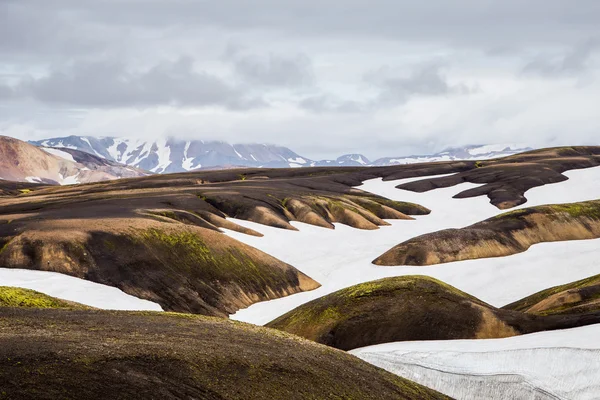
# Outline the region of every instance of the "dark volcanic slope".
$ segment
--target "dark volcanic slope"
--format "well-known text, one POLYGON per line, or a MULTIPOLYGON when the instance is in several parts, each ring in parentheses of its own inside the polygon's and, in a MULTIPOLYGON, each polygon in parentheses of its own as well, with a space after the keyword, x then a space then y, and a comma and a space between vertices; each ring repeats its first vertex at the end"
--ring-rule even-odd
POLYGON ((522 204, 526 202, 525 191, 541 185, 563 181, 568 179, 561 173, 571 169, 587 168, 600 165, 600 146, 565 147, 537 150, 499 159, 476 162, 475 167, 455 175, 412 182, 397 187, 418 192, 425 192, 433 189, 453 186, 463 182, 469 182, 483 185, 477 188, 470 189, 457 194, 455 198, 465 198, 486 195, 490 198, 491 203, 501 209, 507 209, 522 204))
POLYGON ((117 287, 130 294, 159 303, 166 310, 224 316, 258 301, 267 300, 318 287, 317 283, 294 268, 268 255, 212 230, 175 221, 165 217, 113 218, 76 217, 59 219, 15 215, 10 223, 0 220, 0 232, 5 232, 0 238, 0 267, 47 270, 66 274, 117 287))
POLYGON ((596 275, 591 277, 563 285, 556 286, 539 292, 510 304, 503 307, 503 309, 520 311, 540 315, 553 315, 595 312, 600 311, 600 275, 596 275))
POLYGON ((276 331, 226 320, 175 314, 4 308, 0 308, 0 396, 9 399, 207 399, 411 399, 446 399, 443 395, 384 371, 345 353, 276 331))
POLYGON ((600 322, 600 312, 582 315, 548 316, 544 317, 496 308, 435 279, 423 276, 405 276, 378 280, 350 287, 322 297, 302 305, 266 325, 334 347, 345 350, 383 343, 399 341, 498 338, 541 331, 574 327, 600 322))
POLYGON ((417 265, 421 266, 472 259, 504 256, 526 251, 531 245, 544 242, 600 238, 600 200, 586 202, 532 207, 508 212, 461 229, 448 229, 415 237, 394 247, 373 261, 376 265, 417 265))
POLYGON ((33 190, 39 189, 46 186, 34 183, 18 182, 2 180, 0 178, 0 198, 4 196, 14 196, 23 194, 27 194, 33 190))

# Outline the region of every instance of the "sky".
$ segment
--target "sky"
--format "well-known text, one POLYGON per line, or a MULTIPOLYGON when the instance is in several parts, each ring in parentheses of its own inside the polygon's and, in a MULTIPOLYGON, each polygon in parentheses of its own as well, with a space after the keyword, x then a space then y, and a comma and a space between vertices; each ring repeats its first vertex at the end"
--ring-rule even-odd
POLYGON ((205 0, 0 0, 0 134, 28 140, 73 135, 222 140, 232 143, 271 143, 286 146, 313 160, 357 152, 371 158, 426 153, 469 144, 521 143, 536 147, 600 143, 600 2, 596 0, 425 0, 415 1, 395 0, 205 0))

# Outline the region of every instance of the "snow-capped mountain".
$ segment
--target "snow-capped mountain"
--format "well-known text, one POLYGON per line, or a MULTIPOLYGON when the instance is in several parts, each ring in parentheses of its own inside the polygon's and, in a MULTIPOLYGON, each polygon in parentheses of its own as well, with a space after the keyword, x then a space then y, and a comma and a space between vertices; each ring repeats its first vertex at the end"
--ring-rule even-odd
POLYGON ((381 158, 372 162, 363 154, 346 154, 334 160, 321 160, 317 161, 304 157, 285 147, 265 144, 230 144, 220 141, 207 141, 199 140, 185 141, 172 138, 152 141, 147 140, 110 137, 98 138, 82 136, 69 136, 30 142, 39 146, 80 150, 116 162, 156 173, 170 173, 206 169, 237 167, 253 167, 292 168, 323 166, 382 166, 423 162, 444 161, 463 159, 486 159, 505 156, 529 150, 523 146, 502 144, 498 145, 477 145, 450 149, 431 155, 381 158))
POLYGON ((309 164, 310 160, 304 158, 287 148, 279 146, 262 144, 237 144, 231 145, 221 141, 204 141, 200 140, 186 141, 171 139, 148 141, 141 139, 116 138, 112 137, 99 138, 75 136, 71 136, 30 142, 39 146, 78 149, 117 162, 133 166, 156 173, 167 173, 191 171, 202 168, 237 166, 260 167, 303 167, 309 164))
POLYGON ((441 152, 430 155, 419 155, 381 158, 375 161, 372 165, 377 166, 382 166, 428 162, 462 160, 479 160, 503 157, 523 152, 532 150, 532 148, 517 144, 496 144, 494 145, 472 145, 463 147, 451 148, 445 150, 441 152))

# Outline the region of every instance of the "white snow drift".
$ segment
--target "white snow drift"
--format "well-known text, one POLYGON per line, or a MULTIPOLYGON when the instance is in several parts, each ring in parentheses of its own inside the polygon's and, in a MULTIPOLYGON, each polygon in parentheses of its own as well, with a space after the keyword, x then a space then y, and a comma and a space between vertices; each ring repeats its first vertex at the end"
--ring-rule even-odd
POLYGON ((600 324, 571 329, 543 332, 509 338, 495 339, 403 342, 389 343, 352 350, 353 354, 370 363, 439 391, 457 399, 569 399, 597 399, 600 392, 600 352, 598 340, 600 336, 600 324))
POLYGON ((54 272, 17 269, 0 268, 0 286, 7 286, 24 288, 34 290, 58 298, 71 301, 98 308, 113 310, 138 310, 163 311, 158 304, 129 295, 114 287, 104 285, 54 272))

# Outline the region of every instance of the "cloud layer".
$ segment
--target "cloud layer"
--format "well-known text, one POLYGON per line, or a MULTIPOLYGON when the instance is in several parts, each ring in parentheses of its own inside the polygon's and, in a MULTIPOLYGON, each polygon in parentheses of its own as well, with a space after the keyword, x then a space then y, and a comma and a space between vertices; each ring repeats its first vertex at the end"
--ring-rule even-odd
POLYGON ((348 152, 362 152, 371 157, 439 150, 446 146, 477 143, 524 142, 537 146, 565 144, 597 143, 600 124, 594 105, 600 100, 599 64, 600 52, 600 3, 594 0, 580 0, 576 7, 561 0, 530 1, 428 0, 420 2, 372 0, 290 1, 267 0, 210 2, 186 0, 108 0, 100 2, 24 0, 0 0, 0 126, 0 133, 29 138, 75 134, 145 136, 169 135, 240 142, 272 142, 288 146, 309 157, 333 156, 348 152))

